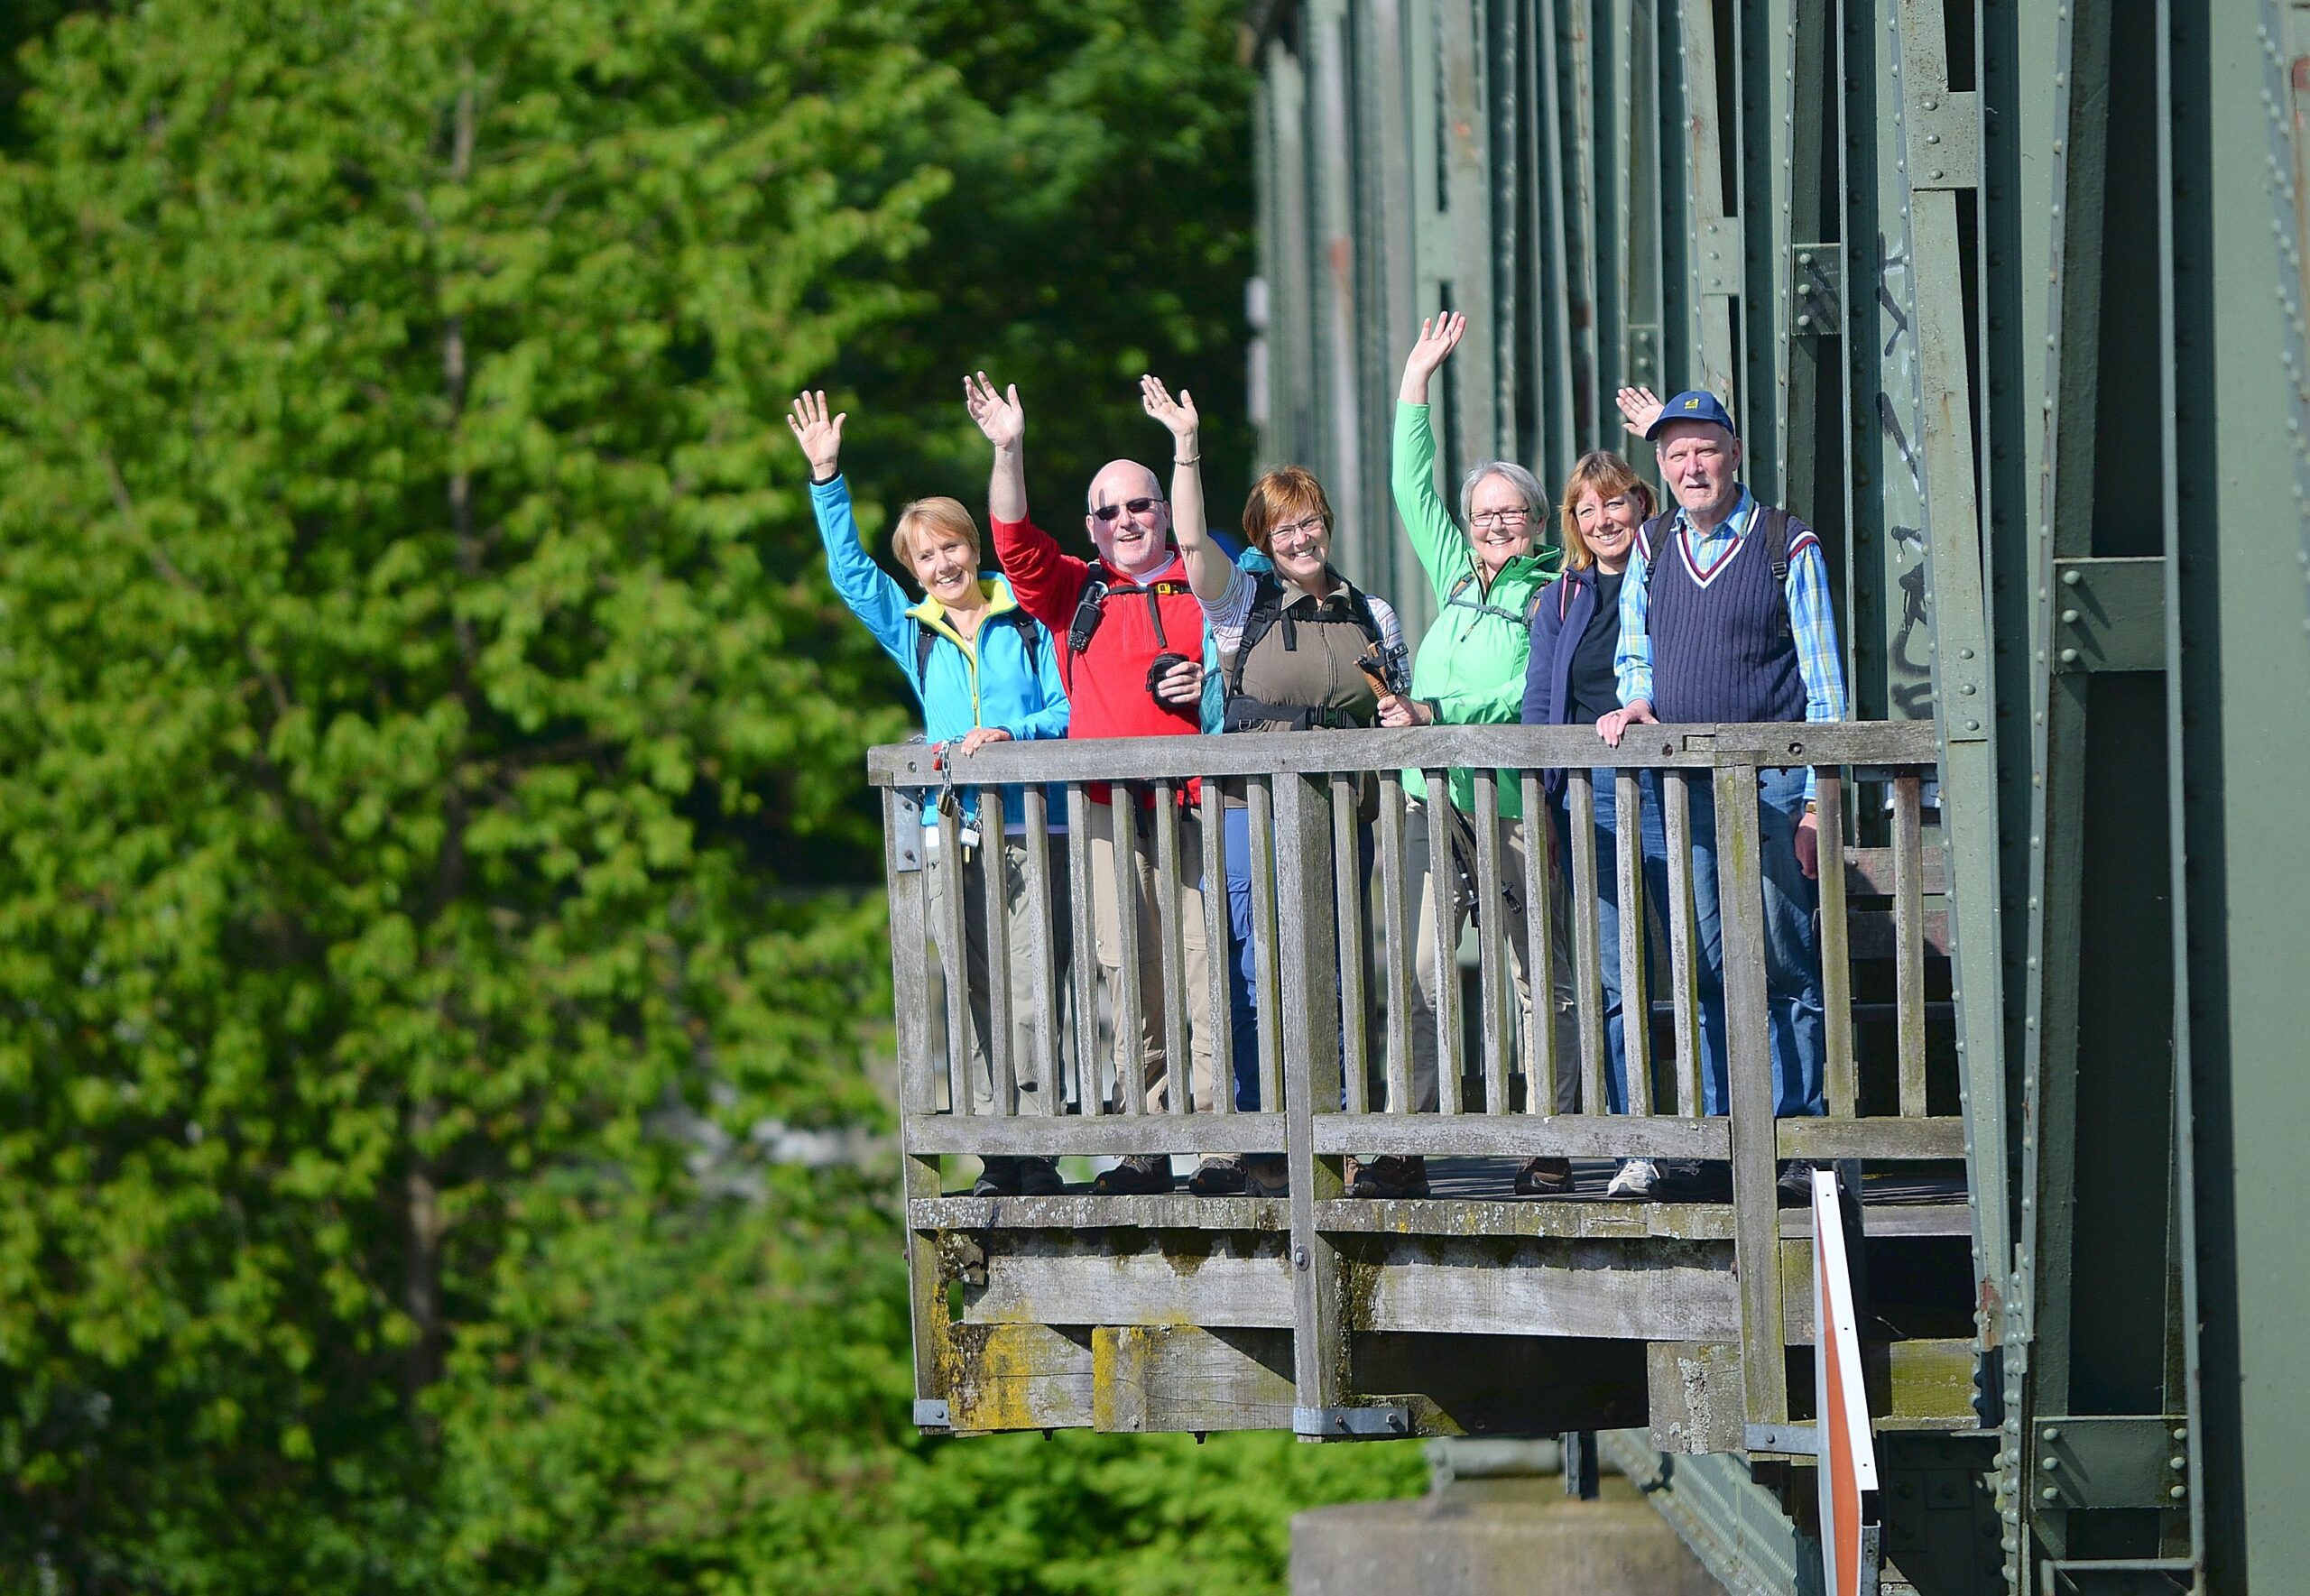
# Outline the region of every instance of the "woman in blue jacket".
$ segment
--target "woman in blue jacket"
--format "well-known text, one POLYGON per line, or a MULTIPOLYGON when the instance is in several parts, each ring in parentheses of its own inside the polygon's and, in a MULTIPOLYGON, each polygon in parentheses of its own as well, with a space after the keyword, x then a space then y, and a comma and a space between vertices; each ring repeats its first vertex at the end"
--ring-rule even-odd
MULTIPOLYGON (((1069 710, 1049 632, 1019 609, 1003 577, 981 573, 979 530, 966 507, 950 497, 920 498, 901 511, 892 531, 892 551, 924 592, 917 604, 865 553, 838 460, 844 414, 829 416, 824 392, 804 392, 794 402, 789 423, 810 466, 812 503, 836 591, 902 671, 920 704, 928 741, 966 754, 992 742, 1064 738, 1069 710)), ((1021 1092, 1057 1092, 1058 1084, 1036 1077, 1040 1017, 1032 1010, 1028 962, 1039 951, 1029 932, 1021 796, 1015 787, 1003 789, 1013 1029, 1012 1056, 1021 1092)), ((985 873, 976 856, 992 841, 978 836, 976 793, 961 792, 965 912, 972 1087, 976 1112, 990 1112, 994 1095, 984 1041, 990 1026, 990 976, 985 939, 985 873)), ((1062 1189, 1053 1159, 989 1158, 975 1190, 977 1195, 1049 1195, 1062 1189)), ((1056 992, 1067 992, 1067 855, 1063 844, 1049 849, 1056 992)), ((925 807, 923 844, 929 875, 929 922, 935 945, 943 920, 938 906, 951 885, 955 863, 941 857, 935 808, 925 807)), ((952 972, 955 950, 941 947, 941 962, 952 972)), ((1054 816, 1053 835, 1064 832, 1063 816, 1054 816)))
MULTIPOLYGON (((1597 451, 1579 459, 1566 484, 1560 509, 1566 553, 1564 576, 1538 599, 1533 623, 1521 719, 1527 724, 1592 724, 1619 706, 1613 662, 1619 641, 1619 595, 1639 530, 1654 511, 1651 492, 1623 458, 1597 451)), ((1606 1053, 1605 1084, 1610 1112, 1627 1112, 1615 860, 1616 797, 1612 770, 1598 770, 1595 777, 1594 835, 1601 976, 1605 1007, 1606 1053)), ((1561 860, 1571 859, 1566 773, 1559 768, 1543 775, 1561 860)), ((1607 1190, 1614 1196, 1649 1197, 1659 1173, 1650 1159, 1624 1160, 1607 1190)), ((1665 855, 1665 839, 1647 849, 1647 870, 1665 855)), ((1661 826, 1655 808, 1647 807, 1647 828, 1661 826)), ((1666 877, 1649 893, 1665 903, 1666 877)))

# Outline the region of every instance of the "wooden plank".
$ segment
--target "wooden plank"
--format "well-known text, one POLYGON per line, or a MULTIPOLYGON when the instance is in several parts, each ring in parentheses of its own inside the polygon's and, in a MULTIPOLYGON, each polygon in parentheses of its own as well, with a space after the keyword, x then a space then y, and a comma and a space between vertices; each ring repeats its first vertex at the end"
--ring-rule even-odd
POLYGON ((1155 782, 1155 803, 1152 814, 1156 856, 1156 893, 1163 995, 1161 1019, 1165 1046, 1165 1106, 1173 1115, 1189 1112, 1193 1101, 1191 1054, 1189 1048, 1183 914, 1182 864, 1177 787, 1169 780, 1155 782))
POLYGON ((1092 870, 1089 847, 1090 806, 1081 783, 1069 783, 1066 788, 1070 897, 1068 911, 1074 943, 1071 979, 1075 1002, 1076 1043, 1074 1066, 1076 1112, 1092 1117, 1109 1112, 1110 1101, 1104 1079, 1096 993, 1098 962, 1092 902, 1092 870))
POLYGON ((1781 1157, 1821 1160, 1852 1158, 1881 1161, 1963 1159, 1965 1156, 1962 1118, 1955 1116, 1912 1118, 1793 1119, 1778 1121, 1776 1140, 1781 1157))
MULTIPOLYGON (((1440 768, 1600 770, 1628 766, 1706 770, 1729 761, 1779 767, 1800 764, 1926 769, 1936 761, 1936 743, 1930 720, 1643 726, 1616 749, 1604 746, 1591 727, 1459 724, 1400 729, 1313 731, 1287 737, 1214 737, 1196 735, 1114 739, 1060 739, 993 743, 956 760, 958 784, 1015 784, 1078 780, 1116 782, 1194 776, 1243 776, 1440 768)), ((882 745, 868 752, 867 772, 876 785, 938 789, 943 780, 924 743, 882 745)))
MULTIPOLYGON (((1825 1039, 1825 1092, 1829 1116, 1850 1120, 1857 1111, 1857 1072, 1853 1049, 1849 919, 1846 900, 1846 874, 1832 863, 1819 874, 1820 946, 1825 1039)), ((1842 773, 1834 767, 1815 770, 1820 860, 1831 863, 1844 857, 1842 773)))
POLYGON ((1116 1092, 1123 1116, 1138 1116, 1145 1111, 1148 1086, 1144 1052, 1139 1041, 1142 1033, 1144 996, 1140 976, 1139 853, 1136 791, 1119 786, 1112 789, 1109 810, 1116 900, 1118 964, 1112 1000, 1116 1038, 1116 1092))
POLYGON ((987 973, 988 1035, 983 1039, 988 1061, 992 1091, 991 1112, 1001 1117, 1015 1112, 1017 1101, 1009 924, 1009 890, 1005 807, 1000 789, 987 789, 979 794, 981 835, 980 860, 984 877, 984 910, 987 973))
POLYGON ((951 1328, 949 1354, 941 1361, 952 1428, 962 1433, 994 1433, 1060 1427, 1081 1427, 1090 1422, 1093 1396, 1092 1354, 1081 1340, 1041 1324, 960 1324, 951 1328))
POLYGON ((1668 881, 1668 940, 1670 954, 1668 994, 1672 1009, 1677 1061, 1677 1112, 1687 1117, 1700 1113, 1705 1102, 1701 1083, 1703 1037, 1698 998, 1699 943, 1694 892, 1690 787, 1686 777, 1670 771, 1660 778, 1668 881))
MULTIPOLYGON (((1628 1241, 1664 1239, 1684 1241, 1730 1242, 1732 1234, 1730 1210, 1723 1204, 1613 1202, 1439 1199, 1432 1198, 1349 1199, 1318 1204, 1318 1227, 1336 1235, 1433 1236, 1567 1239, 1628 1241)), ((996 1201, 989 1199, 947 1199, 942 1201, 996 1201)))
POLYGON ((1329 806, 1323 789, 1306 779, 1279 779, 1275 794, 1279 965, 1285 991, 1281 1018, 1287 1079, 1280 1102, 1286 1112, 1291 1259, 1289 1276, 1294 1333, 1293 1376, 1297 1406, 1317 1409, 1342 1406, 1347 1398, 1343 1276, 1337 1250, 1314 1222, 1315 1204, 1344 1194, 1339 1165, 1317 1154, 1313 1133, 1317 1104, 1328 1112, 1341 1098, 1341 1069, 1335 925, 1329 909, 1331 891, 1329 806))
POLYGON ((1092 1330, 1093 1427, 1109 1433, 1139 1434, 1292 1428, 1294 1405, 1290 1336, 1277 1331, 1214 1330, 1185 1325, 1100 1325, 1092 1330))
POLYGON ((1533 998, 1526 1011, 1526 1113, 1538 1115, 1555 1112, 1558 1069, 1571 1069, 1572 1061, 1559 1059, 1556 1044, 1555 949, 1556 927, 1550 908, 1554 873, 1560 866, 1555 858, 1554 833, 1538 772, 1526 770, 1520 780, 1525 830, 1524 893, 1526 905, 1527 950, 1525 968, 1533 998))
MULTIPOLYGON (((1502 1023, 1507 1001, 1506 936, 1503 920, 1502 864, 1499 842, 1496 773, 1488 768, 1472 772, 1473 816, 1476 846, 1475 927, 1478 943, 1482 1060, 1485 1087, 1484 1111, 1492 1115, 1506 1112, 1508 1105, 1508 1047, 1502 1023)), ((1534 984, 1535 1007, 1547 989, 1545 978, 1534 984)))
POLYGON ((1218 1232, 1178 1237, 1183 1245, 1166 1248, 1151 1234, 1140 1250, 1111 1250, 1122 1232, 1109 1231, 1077 1239, 1060 1232, 1001 1231, 984 1254, 984 1284, 963 1287, 964 1323, 1172 1324, 1289 1330, 1293 1324, 1293 1281, 1283 1236, 1218 1232))
POLYGON ((1594 780, 1587 770, 1567 771, 1568 828, 1571 838, 1575 982, 1576 988, 1583 1110, 1589 1114, 1602 1113, 1609 1101, 1604 1090, 1605 1031, 1601 985, 1600 933, 1597 905, 1594 780))
POLYGON ((1732 1341, 1659 1341, 1648 1345, 1647 1385, 1649 1408, 1650 1444, 1659 1452, 1675 1454, 1739 1452, 1744 1449, 1744 1396, 1740 1344, 1732 1341))
POLYGON ((1029 1112, 1049 1116, 1064 1109, 1061 1032, 1063 1016, 1054 966, 1058 942, 1054 935, 1048 822, 1048 793, 1041 786, 1030 786, 1022 791, 1024 889, 1027 903, 1027 933, 1032 947, 1029 998, 1034 1018, 1035 1054, 1022 1063, 1021 1103, 1029 1112))
MULTIPOLYGON (((1895 850, 1890 847, 1859 847, 1847 841, 1843 849, 1845 861, 1844 887, 1848 896, 1891 897, 1896 890, 1895 850)), ((1937 846, 1925 853, 1921 861, 1920 890, 1927 897, 1945 896, 1947 891, 1947 872, 1945 853, 1937 846)), ((1822 857, 1831 857, 1825 844, 1822 857)))
POLYGON ((1740 1333, 1740 1303, 1729 1250, 1720 1244, 1650 1241, 1638 1243, 1540 1239, 1519 1241, 1506 1256, 1497 1238, 1369 1238, 1359 1241, 1370 1281, 1359 1329, 1676 1340, 1731 1340, 1740 1333), (1644 1267, 1631 1267, 1640 1252, 1644 1267))
POLYGON ((1460 932, 1456 909, 1457 875, 1452 845, 1454 806, 1446 770, 1433 768, 1424 772, 1428 789, 1424 814, 1428 841, 1428 898, 1434 927, 1434 986, 1433 1021, 1437 1035, 1437 1082, 1440 1113, 1454 1114, 1460 1112, 1463 1061, 1457 947, 1460 932))
MULTIPOLYGON (((1971 1205, 1961 1200, 1943 1203, 1863 1205, 1863 1234, 1872 1238, 1964 1238, 1972 1235, 1971 1205)), ((1792 1207, 1779 1211, 1782 1239, 1810 1238, 1815 1232, 1810 1207, 1792 1207)))
POLYGON ((1381 777, 1378 841, 1384 937, 1387 1018, 1387 1109, 1398 1115, 1410 1112, 1410 1011, 1412 1005, 1414 936, 1405 862, 1404 798, 1400 773, 1390 771, 1381 777))
POLYGON ((1366 945, 1363 922, 1365 881, 1357 844, 1359 784, 1355 778, 1335 772, 1328 782, 1334 873, 1331 892, 1336 913, 1337 977, 1339 984, 1344 1046, 1342 1066, 1346 1107, 1359 1113, 1368 1109, 1368 1066, 1367 1007, 1364 987, 1366 945))
POLYGON ((1624 767, 1616 771, 1615 871, 1619 921, 1620 978, 1624 1018, 1622 1068, 1628 1113, 1641 1117, 1652 1113, 1649 1023, 1650 1009, 1645 977, 1647 924, 1642 872, 1641 802, 1637 771, 1624 767))
MULTIPOLYGON (((883 793, 886 881, 892 957, 893 1014, 902 1124, 921 1124, 935 1118, 938 1087, 931 1053, 926 916, 929 873, 919 868, 901 868, 901 843, 920 846, 919 813, 892 789, 883 793), (906 835, 901 826, 912 827, 917 835, 906 835)), ((914 1391, 918 1399, 935 1399, 945 1395, 938 1361, 945 1347, 948 1316, 935 1249, 922 1233, 910 1229, 906 1236, 914 1391)), ((901 1160, 902 1201, 935 1198, 942 1186, 938 1158, 935 1156, 905 1156, 901 1160)))
POLYGON ((1917 773, 1904 773, 1894 780, 1893 843, 1896 878, 1894 899, 1896 991, 1899 1108, 1903 1117, 1923 1117, 1927 1112, 1926 1036, 1923 918, 1920 897, 1922 872, 1921 782, 1917 773))
POLYGON ((1081 1190, 1047 1197, 945 1195, 909 1201, 905 1220, 911 1228, 927 1231, 1053 1230, 1082 1232, 1104 1229, 1270 1232, 1280 1235, 1289 1232, 1289 1206, 1281 1199, 1243 1195, 1205 1197, 1178 1188, 1169 1193, 1136 1195, 1095 1195, 1081 1190))
POLYGON ((968 1004, 969 988, 966 942, 966 865, 964 859, 959 816, 948 806, 938 814, 937 867, 940 874, 939 927, 940 964, 946 998, 947 1045, 949 1086, 949 1112, 961 1117, 975 1112, 970 1044, 974 1026, 968 1004))
POLYGON ((1493 1158, 1549 1156, 1590 1158, 1724 1158, 1731 1155, 1725 1120, 1658 1116, 1647 1119, 1584 1113, 1575 1115, 1515 1115, 1498 1121, 1483 1115, 1324 1115, 1317 1122, 1317 1149, 1325 1152, 1386 1153, 1493 1158))
POLYGON ((1277 946, 1278 881, 1274 829, 1273 792, 1268 781, 1254 781, 1248 789, 1248 830, 1251 844, 1251 874, 1260 1102, 1262 1112, 1277 1116, 1279 1127, 1283 1105, 1280 1056, 1281 1014, 1277 946))
POLYGON ((1776 1255, 1778 1241, 1775 1153, 1756 770, 1735 764, 1714 772, 1719 897, 1724 982, 1737 1256, 1742 1284, 1739 1305, 1748 1423, 1779 1423, 1788 1416, 1780 1293, 1776 1255))
POLYGON ((1281 1143, 1284 1128, 1282 1113, 1264 1112, 1230 1115, 1155 1116, 1160 1124, 1133 1123, 1129 1117, 991 1120, 939 1115, 915 1118, 902 1127, 905 1149, 916 1153, 969 1153, 977 1155, 1119 1157, 1141 1152, 1271 1151, 1281 1143))
POLYGON ((1199 836, 1202 867, 1202 893, 1206 953, 1206 1015, 1214 1038, 1215 1075, 1214 1112, 1223 1114, 1235 1112, 1229 985, 1232 957, 1226 870, 1224 862, 1224 796, 1219 783, 1207 781, 1199 787, 1199 836))

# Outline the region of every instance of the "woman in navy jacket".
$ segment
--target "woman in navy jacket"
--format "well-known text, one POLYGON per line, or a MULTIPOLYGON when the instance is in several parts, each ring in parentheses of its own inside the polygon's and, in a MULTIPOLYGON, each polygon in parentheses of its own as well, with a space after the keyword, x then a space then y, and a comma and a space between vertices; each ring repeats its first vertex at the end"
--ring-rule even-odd
MULTIPOLYGON (((1566 483, 1560 507, 1566 558, 1564 576, 1539 597, 1533 621, 1521 719, 1527 724, 1592 724, 1619 706, 1613 666, 1619 638, 1619 591, 1640 529, 1654 510, 1651 492, 1623 458, 1598 451, 1581 457, 1566 483)), ((1605 1006, 1607 1052, 1605 1084, 1610 1112, 1627 1112, 1615 868, 1616 785, 1609 770, 1595 772, 1595 847, 1600 966, 1605 1006)), ((1565 771, 1557 768, 1543 775, 1561 861, 1571 858, 1565 771)), ((1612 1196, 1649 1196, 1659 1174, 1650 1159, 1625 1160, 1608 1188, 1612 1196)), ((1664 837, 1646 849, 1649 877, 1653 858, 1666 859, 1664 837)), ((1647 831, 1660 827, 1657 814, 1647 811, 1647 831)), ((1665 902, 1665 877, 1652 895, 1665 902)))

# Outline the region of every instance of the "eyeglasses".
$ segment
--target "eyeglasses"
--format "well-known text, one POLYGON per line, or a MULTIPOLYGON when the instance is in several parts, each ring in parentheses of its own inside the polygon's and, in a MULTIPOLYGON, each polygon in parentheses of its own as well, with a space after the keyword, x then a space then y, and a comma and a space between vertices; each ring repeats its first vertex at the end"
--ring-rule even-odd
POLYGON ((1478 527, 1493 527, 1521 524, 1529 521, 1530 512, 1527 507, 1477 512, 1472 518, 1473 524, 1478 527))
POLYGON ((1317 515, 1300 521, 1270 529, 1268 535, 1271 544, 1285 537, 1303 534, 1313 536, 1326 530, 1326 523, 1323 517, 1317 515))
POLYGON ((1111 522, 1125 510, 1135 515, 1146 515, 1152 508, 1164 504, 1162 498, 1140 497, 1128 500, 1120 504, 1111 504, 1096 507, 1089 512, 1101 522, 1111 522))

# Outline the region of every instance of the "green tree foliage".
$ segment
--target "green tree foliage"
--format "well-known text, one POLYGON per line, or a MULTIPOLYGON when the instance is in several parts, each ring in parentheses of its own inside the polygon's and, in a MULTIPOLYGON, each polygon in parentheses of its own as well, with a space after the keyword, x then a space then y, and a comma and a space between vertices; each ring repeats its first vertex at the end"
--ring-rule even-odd
POLYGON ((864 857, 857 756, 903 728, 893 675, 827 593, 779 413, 788 393, 829 372, 892 384, 855 475, 869 502, 917 493, 968 466, 950 390, 964 361, 1012 359, 1040 392, 1045 457, 1079 473, 1143 429, 1124 376, 1150 363, 1219 392, 1242 259, 1242 81, 1224 6, 998 5, 823 0, 167 0, 88 8, 57 2, 9 13, 21 38, 0 151, 0 1583, 54 1591, 1182 1590, 1187 1578, 1272 1583, 1288 1501, 1402 1486, 1409 1461, 1278 1444, 923 1444, 911 1435, 895 1226, 858 1177, 724 1162, 709 1192, 680 1125, 874 1124, 857 1028, 885 998, 874 896, 798 890, 864 857))

